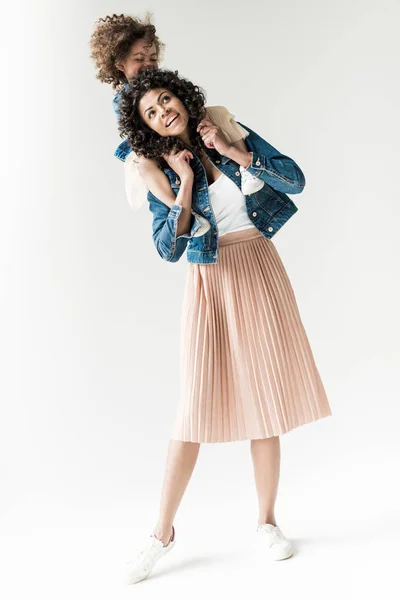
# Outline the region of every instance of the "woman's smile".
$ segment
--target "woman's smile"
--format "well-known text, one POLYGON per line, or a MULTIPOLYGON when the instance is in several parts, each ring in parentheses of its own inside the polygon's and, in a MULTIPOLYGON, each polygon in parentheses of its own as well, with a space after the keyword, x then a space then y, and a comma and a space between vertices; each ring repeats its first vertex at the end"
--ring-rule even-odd
POLYGON ((168 128, 172 126, 174 124, 180 119, 180 115, 176 113, 167 117, 166 122, 166 127, 168 128))

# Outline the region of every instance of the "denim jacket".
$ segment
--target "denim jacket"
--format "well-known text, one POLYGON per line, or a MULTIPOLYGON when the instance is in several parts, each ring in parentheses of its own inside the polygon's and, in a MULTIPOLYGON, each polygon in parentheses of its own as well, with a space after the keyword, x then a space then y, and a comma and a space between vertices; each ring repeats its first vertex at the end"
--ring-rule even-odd
MULTIPOLYGON (((118 146, 114 153, 114 156, 124 162, 129 153, 132 151, 129 141, 125 138, 118 146)), ((112 101, 113 109, 118 121, 119 121, 120 115, 119 106, 121 99, 122 90, 119 90, 114 96, 112 101)), ((128 83, 124 83, 124 87, 128 87, 128 83)))
MULTIPOLYGON (((263 180, 265 184, 261 190, 245 197, 248 216, 258 230, 267 238, 272 238, 286 222, 298 209, 286 194, 300 193, 305 185, 305 178, 300 168, 292 159, 281 154, 251 129, 242 125, 249 133, 245 140, 248 151, 252 152, 252 161, 247 170, 253 175, 263 180)), ((192 208, 210 222, 210 228, 204 235, 193 237, 200 226, 193 214, 190 232, 177 236, 178 220, 182 210, 182 206, 175 204, 170 208, 149 192, 148 197, 149 207, 153 215, 153 241, 160 256, 166 261, 177 262, 187 248, 187 258, 190 263, 213 264, 218 262, 218 226, 209 199, 207 178, 205 169, 196 154, 190 162, 194 175, 192 198, 192 208)), ((240 189, 241 185, 241 174, 237 163, 213 150, 205 149, 209 159, 216 168, 231 179, 240 189)), ((176 196, 179 192, 180 182, 179 176, 170 168, 163 168, 176 196)))

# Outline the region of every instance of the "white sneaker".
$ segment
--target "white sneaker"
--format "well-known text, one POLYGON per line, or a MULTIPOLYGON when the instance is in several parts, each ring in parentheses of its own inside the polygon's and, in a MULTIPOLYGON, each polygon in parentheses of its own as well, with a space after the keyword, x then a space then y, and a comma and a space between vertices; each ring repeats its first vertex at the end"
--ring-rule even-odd
POLYGON ((194 215, 195 219, 200 226, 199 228, 193 236, 194 237, 199 237, 205 234, 210 229, 211 225, 209 221, 204 217, 192 209, 192 214, 194 215))
POLYGON ((150 540, 147 546, 137 554, 133 561, 128 561, 125 577, 126 584, 133 584, 143 580, 149 576, 157 561, 168 553, 175 546, 175 531, 173 527, 171 539, 166 546, 153 535, 150 536, 150 540))
POLYGON ((244 167, 240 166, 241 178, 241 187, 243 195, 250 195, 260 190, 264 185, 264 181, 250 174, 244 167))
POLYGON ((261 539, 261 543, 266 547, 267 555, 271 560, 283 560, 293 556, 293 551, 291 543, 285 537, 278 526, 275 526, 271 524, 264 524, 258 527, 257 532, 261 539))

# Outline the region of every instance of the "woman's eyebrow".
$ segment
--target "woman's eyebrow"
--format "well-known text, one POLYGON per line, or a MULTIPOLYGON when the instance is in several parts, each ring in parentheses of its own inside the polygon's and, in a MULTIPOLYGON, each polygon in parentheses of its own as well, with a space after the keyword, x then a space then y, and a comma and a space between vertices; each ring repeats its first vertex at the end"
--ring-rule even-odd
MULTIPOLYGON (((161 92, 157 99, 157 101, 158 103, 160 99, 163 94, 166 93, 166 90, 165 90, 161 92)), ((150 110, 153 109, 153 106, 151 106, 147 108, 144 112, 145 113, 150 110)))

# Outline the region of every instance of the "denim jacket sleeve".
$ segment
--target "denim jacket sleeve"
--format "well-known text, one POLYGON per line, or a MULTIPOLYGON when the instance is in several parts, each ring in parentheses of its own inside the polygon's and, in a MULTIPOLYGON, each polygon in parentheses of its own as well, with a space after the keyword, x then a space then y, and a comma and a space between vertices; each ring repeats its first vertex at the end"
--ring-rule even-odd
POLYGON ((120 116, 119 109, 119 105, 121 96, 121 92, 120 91, 116 93, 113 98, 113 106, 114 112, 118 120, 119 120, 120 116))
POLYGON ((302 192, 305 186, 305 178, 303 173, 299 167, 290 157, 283 155, 260 136, 245 125, 240 124, 248 131, 250 135, 246 137, 245 142, 247 147, 252 154, 252 162, 246 169, 253 175, 263 180, 271 187, 275 190, 287 194, 296 194, 302 192))
POLYGON ((175 204, 170 208, 149 192, 148 195, 149 207, 153 215, 153 221, 152 225, 153 233, 153 241, 160 256, 165 260, 171 262, 176 262, 180 259, 184 252, 190 239, 197 230, 199 226, 192 214, 191 232, 177 236, 178 220, 182 210, 182 206, 175 204))
MULTIPOLYGON (((128 140, 124 139, 118 146, 113 155, 124 162, 129 154, 133 151, 128 140)), ((118 121, 120 117, 119 106, 121 98, 121 91, 118 91, 113 98, 113 109, 118 121)))

